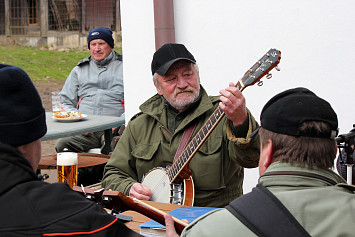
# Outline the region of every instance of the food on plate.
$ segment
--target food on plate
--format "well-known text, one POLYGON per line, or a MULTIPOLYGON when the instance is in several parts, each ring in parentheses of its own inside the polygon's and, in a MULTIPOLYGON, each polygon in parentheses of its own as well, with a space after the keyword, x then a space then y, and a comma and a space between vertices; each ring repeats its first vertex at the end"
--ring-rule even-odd
POLYGON ((76 111, 62 111, 58 113, 55 113, 54 116, 55 118, 66 119, 75 119, 82 118, 82 114, 80 112, 76 111))

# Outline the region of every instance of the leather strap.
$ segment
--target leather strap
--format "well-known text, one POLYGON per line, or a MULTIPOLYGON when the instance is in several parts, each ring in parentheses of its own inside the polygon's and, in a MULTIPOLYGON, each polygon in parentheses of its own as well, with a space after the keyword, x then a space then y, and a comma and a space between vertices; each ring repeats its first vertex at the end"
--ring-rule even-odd
POLYGON ((179 157, 181 153, 188 143, 197 125, 197 122, 192 122, 192 124, 186 129, 185 130, 181 139, 179 146, 175 155, 174 158, 173 162, 175 162, 178 157, 179 157))

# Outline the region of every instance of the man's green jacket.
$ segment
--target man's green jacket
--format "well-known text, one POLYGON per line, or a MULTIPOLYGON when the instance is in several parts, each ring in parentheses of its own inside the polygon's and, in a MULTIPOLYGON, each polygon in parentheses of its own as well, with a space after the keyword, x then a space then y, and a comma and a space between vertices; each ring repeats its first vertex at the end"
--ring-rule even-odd
MULTIPOLYGON (((355 206, 355 187, 351 185, 347 185, 343 179, 331 170, 316 168, 317 167, 310 168, 304 165, 299 165, 280 162, 276 162, 271 164, 260 178, 258 183, 268 189, 277 197, 309 234, 311 237, 317 237, 354 236, 355 230, 354 220, 355 206)), ((219 236, 230 237, 234 236, 253 237, 258 235, 253 232, 231 213, 224 208, 213 211, 197 219, 185 228, 181 236, 219 236)), ((278 223, 274 223, 276 224, 269 227, 277 232, 278 223)), ((270 218, 271 215, 264 215, 263 218, 270 218)))
MULTIPOLYGON (((193 120, 199 121, 193 135, 194 136, 216 109, 220 101, 218 96, 210 97, 201 86, 201 98, 198 105, 186 115, 173 133, 168 130, 168 121, 165 102, 162 96, 156 94, 140 106, 141 112, 132 118, 126 128, 105 168, 102 184, 105 188, 119 191, 127 195, 133 183, 140 182, 143 176, 152 168, 166 166, 172 163, 183 133, 193 120)), ((242 194, 242 186, 244 173, 243 167, 252 168, 258 166, 260 144, 258 135, 252 139, 248 136, 259 126, 248 110, 248 131, 246 137, 235 137, 230 126, 229 120, 224 116, 191 160, 189 167, 192 171, 195 191, 195 206, 206 206, 223 207, 231 201, 242 194)))

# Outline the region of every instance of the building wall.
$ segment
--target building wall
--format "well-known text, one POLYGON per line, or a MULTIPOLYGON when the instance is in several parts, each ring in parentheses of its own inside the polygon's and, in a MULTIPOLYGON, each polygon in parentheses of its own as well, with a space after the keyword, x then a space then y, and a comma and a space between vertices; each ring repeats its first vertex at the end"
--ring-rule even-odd
POLYGON ((86 4, 86 21, 87 27, 92 26, 103 26, 114 29, 115 22, 115 18, 113 9, 115 9, 115 0, 107 0, 103 1, 91 0, 87 0, 85 4, 86 4))
MULTIPOLYGON (((272 0, 267 1, 261 0, 250 1, 232 0, 215 1, 211 0, 174 0, 175 16, 176 42, 185 44, 194 55, 198 62, 200 68, 201 82, 210 94, 217 94, 231 82, 237 82, 252 65, 265 53, 271 48, 276 48, 282 51, 282 57, 280 65, 281 72, 273 72, 273 77, 270 81, 265 79, 262 87, 255 86, 249 87, 243 92, 247 105, 258 121, 262 107, 272 96, 279 92, 292 87, 307 87, 330 102, 338 115, 340 133, 348 133, 355 122, 355 116, 353 110, 355 106, 355 101, 352 97, 355 85, 352 72, 355 49, 354 39, 355 35, 355 24, 352 10, 355 6, 355 2, 351 0, 304 0, 294 1, 272 0)), ((124 62, 126 120, 139 111, 138 106, 156 92, 152 82, 150 67, 152 56, 154 52, 154 28, 153 1, 139 0, 121 0, 122 31, 124 62)), ((258 174, 257 169, 246 169, 246 174, 244 187, 247 192, 257 181, 258 174)))

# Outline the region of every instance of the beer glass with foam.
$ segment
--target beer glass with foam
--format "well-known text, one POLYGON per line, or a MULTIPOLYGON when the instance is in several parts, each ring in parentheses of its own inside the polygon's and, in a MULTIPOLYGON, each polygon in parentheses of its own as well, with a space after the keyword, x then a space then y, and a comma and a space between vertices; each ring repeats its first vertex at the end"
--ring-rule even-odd
POLYGON ((72 188, 74 187, 73 186, 77 185, 78 169, 77 164, 78 166, 78 158, 77 153, 71 152, 63 152, 57 154, 57 181, 66 183, 72 188))

